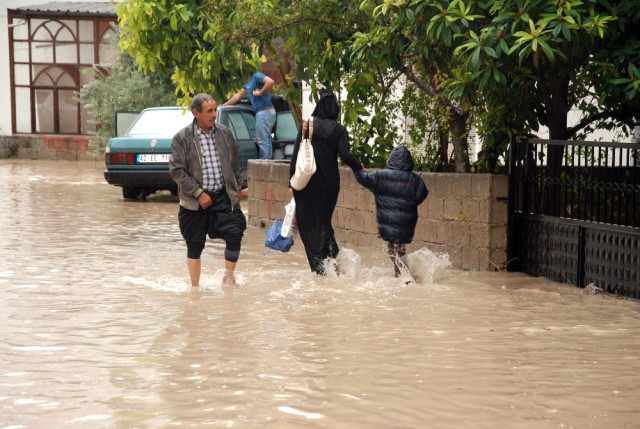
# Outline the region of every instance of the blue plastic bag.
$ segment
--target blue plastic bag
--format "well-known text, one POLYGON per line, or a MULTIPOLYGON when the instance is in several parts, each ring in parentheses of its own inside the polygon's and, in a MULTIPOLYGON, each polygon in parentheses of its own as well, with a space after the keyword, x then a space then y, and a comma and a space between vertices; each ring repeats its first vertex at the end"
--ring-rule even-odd
POLYGON ((277 250, 283 252, 288 252, 292 246, 294 242, 292 236, 286 238, 281 236, 281 232, 283 221, 279 219, 275 219, 270 227, 266 231, 266 235, 265 246, 271 249, 277 250))

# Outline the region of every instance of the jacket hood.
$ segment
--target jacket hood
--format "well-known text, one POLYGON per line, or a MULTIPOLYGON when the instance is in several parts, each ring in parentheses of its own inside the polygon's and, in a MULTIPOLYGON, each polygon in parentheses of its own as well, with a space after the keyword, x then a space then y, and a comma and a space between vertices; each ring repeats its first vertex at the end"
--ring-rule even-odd
POLYGON ((392 151, 388 159, 387 164, 387 168, 392 170, 413 171, 414 163, 410 151, 404 146, 396 146, 392 151))

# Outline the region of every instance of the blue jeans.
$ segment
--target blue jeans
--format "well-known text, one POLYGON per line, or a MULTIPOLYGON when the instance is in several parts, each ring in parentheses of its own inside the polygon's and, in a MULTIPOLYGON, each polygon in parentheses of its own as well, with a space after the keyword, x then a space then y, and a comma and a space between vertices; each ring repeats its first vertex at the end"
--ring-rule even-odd
POLYGON ((259 159, 271 159, 273 154, 271 133, 276 120, 276 113, 275 109, 264 109, 256 114, 256 136, 259 149, 259 159))

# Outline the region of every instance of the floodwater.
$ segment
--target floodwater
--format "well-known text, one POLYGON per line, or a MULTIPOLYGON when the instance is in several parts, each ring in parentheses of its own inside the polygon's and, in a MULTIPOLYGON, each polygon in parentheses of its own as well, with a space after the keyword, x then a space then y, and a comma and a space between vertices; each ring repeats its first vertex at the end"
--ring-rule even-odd
POLYGON ((101 163, 1 160, 0 171, 0 428, 257 428, 640 428, 640 302, 627 301, 516 273, 459 272, 448 268, 446 255, 435 255, 426 248, 412 255, 411 268, 417 281, 395 277, 383 248, 343 248, 340 265, 344 275, 323 278, 310 273, 299 242, 286 254, 273 251, 265 255, 264 230, 250 226, 246 233, 235 288, 221 288, 223 243, 210 241, 204 253, 202 287, 189 287, 185 251, 177 226, 177 202, 168 195, 156 195, 144 203, 122 200, 120 189, 104 183, 101 163))

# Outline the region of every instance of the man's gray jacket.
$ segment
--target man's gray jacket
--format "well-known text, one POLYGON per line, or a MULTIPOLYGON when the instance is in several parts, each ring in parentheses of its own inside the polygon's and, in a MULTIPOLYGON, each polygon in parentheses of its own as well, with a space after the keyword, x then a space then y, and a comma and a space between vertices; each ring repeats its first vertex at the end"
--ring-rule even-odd
MULTIPOLYGON (((169 165, 169 171, 172 178, 178 185, 178 194, 180 201, 180 205, 190 210, 198 210, 200 206, 196 198, 203 192, 202 154, 200 142, 196 130, 197 125, 195 119, 192 123, 181 130, 174 136, 171 145, 171 155, 169 165)), ((237 147, 230 130, 225 126, 216 122, 214 130, 215 143, 220 159, 226 191, 233 208, 239 203, 238 198, 239 184, 241 180, 241 172, 237 147)))

